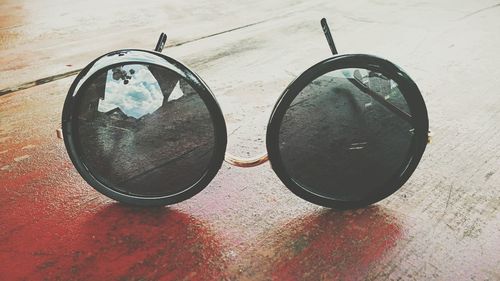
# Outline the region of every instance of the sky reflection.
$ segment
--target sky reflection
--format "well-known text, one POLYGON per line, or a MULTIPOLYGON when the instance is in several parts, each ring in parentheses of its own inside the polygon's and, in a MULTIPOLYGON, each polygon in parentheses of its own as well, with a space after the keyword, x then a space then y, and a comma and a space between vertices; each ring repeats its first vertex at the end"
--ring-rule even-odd
MULTIPOLYGON (((98 111, 104 113, 118 108, 126 115, 138 119, 148 114, 152 113, 162 106, 164 97, 158 82, 150 71, 147 66, 134 64, 136 65, 127 65, 117 68, 108 70, 107 74, 104 99, 99 101, 98 111)), ((178 81, 169 97, 169 101, 179 99, 183 94, 178 81)))

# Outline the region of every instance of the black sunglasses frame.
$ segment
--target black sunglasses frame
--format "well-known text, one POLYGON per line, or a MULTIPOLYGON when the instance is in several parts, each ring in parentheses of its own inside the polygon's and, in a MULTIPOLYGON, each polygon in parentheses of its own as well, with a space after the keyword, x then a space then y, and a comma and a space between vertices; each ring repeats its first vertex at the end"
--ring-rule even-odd
POLYGON ((84 68, 75 79, 70 88, 64 104, 62 116, 62 133, 65 145, 71 160, 77 170, 86 181, 90 185, 103 194, 111 198, 124 203, 147 206, 166 205, 174 204, 188 199, 203 190, 211 181, 215 176, 222 165, 226 148, 227 138, 226 124, 220 107, 211 91, 202 79, 188 68, 181 63, 171 58, 160 53, 146 50, 132 49, 111 52, 96 59, 84 68), (181 76, 200 96, 209 110, 212 119, 215 132, 214 152, 209 165, 203 176, 194 184, 181 192, 168 196, 146 197, 142 197, 120 192, 108 186, 93 175, 80 156, 82 151, 79 145, 78 134, 73 133, 73 128, 76 128, 78 120, 76 107, 77 107, 79 100, 78 92, 85 92, 85 90, 93 80, 101 74, 116 66, 130 63, 137 64, 146 64, 140 61, 126 61, 112 64, 98 70, 93 73, 88 73, 98 60, 104 57, 128 52, 144 52, 159 57, 164 60, 166 64, 158 64, 147 62, 147 65, 155 65, 161 67, 167 67, 181 76), (75 91, 79 83, 88 75, 89 75, 77 91, 75 91))
POLYGON ((424 101, 417 86, 407 74, 391 62, 375 56, 359 54, 349 54, 345 55, 336 55, 318 63, 307 70, 291 83, 284 91, 273 109, 268 125, 266 140, 267 149, 272 168, 284 184, 296 195, 308 201, 322 206, 339 209, 345 209, 356 208, 372 204, 385 198, 393 193, 403 185, 415 170, 422 156, 428 141, 428 117, 424 101), (279 137, 280 127, 286 112, 290 105, 300 92, 315 79, 329 72, 346 68, 360 68, 382 73, 388 78, 396 82, 406 100, 412 114, 412 124, 414 128, 414 134, 407 159, 407 165, 402 168, 398 176, 382 187, 375 189, 377 192, 360 201, 343 201, 330 198, 314 193, 303 187, 288 174, 280 154, 279 143, 279 137))
MULTIPOLYGON (((166 41, 166 35, 162 33, 154 51, 135 49, 128 49, 111 52, 95 59, 78 74, 71 86, 65 101, 62 116, 62 130, 61 134, 71 160, 77 170, 86 181, 99 192, 115 200, 129 204, 149 206, 168 205, 183 201, 195 195, 205 188, 215 176, 225 160, 230 163, 242 167, 250 167, 265 163, 269 157, 272 168, 288 189, 298 196, 308 201, 325 207, 341 209, 357 208, 372 204, 392 194, 404 184, 415 170, 422 156, 429 139, 427 110, 421 94, 417 86, 409 76, 396 65, 382 58, 363 54, 338 54, 325 19, 321 19, 321 24, 333 56, 314 65, 300 75, 285 89, 275 105, 269 120, 266 136, 266 146, 268 154, 252 159, 238 159, 226 153, 227 131, 223 113, 212 92, 203 80, 186 66, 174 59, 160 53, 166 41), (215 134, 214 151, 209 165, 203 176, 194 184, 181 192, 169 196, 142 197, 118 191, 108 186, 92 174, 80 157, 82 150, 79 146, 78 134, 72 132, 77 127, 78 120, 76 108, 79 102, 79 93, 84 91, 97 76, 116 66, 125 64, 137 64, 154 65, 170 69, 178 74, 197 92, 204 102, 212 118, 215 134), (280 127, 287 109, 298 94, 315 79, 329 72, 346 68, 360 68, 382 73, 397 83, 409 107, 414 134, 407 159, 407 163, 395 178, 372 194, 359 201, 343 201, 325 197, 308 190, 295 181, 287 172, 280 154, 279 143, 279 135, 280 127), (161 59, 154 62, 128 59, 126 54, 136 52, 151 55, 161 59), (123 56, 123 61, 119 60, 100 68, 95 64, 106 56, 117 56, 123 56)), ((359 88, 355 81, 350 81, 359 88)), ((374 93, 365 92, 370 95, 374 93)))

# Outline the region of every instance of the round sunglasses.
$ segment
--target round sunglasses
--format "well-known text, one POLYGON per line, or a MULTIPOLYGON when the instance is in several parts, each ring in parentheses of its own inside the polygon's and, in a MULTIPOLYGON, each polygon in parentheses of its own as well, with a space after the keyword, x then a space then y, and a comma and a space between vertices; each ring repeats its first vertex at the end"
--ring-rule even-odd
POLYGON ((427 109, 418 87, 402 69, 389 61, 375 56, 362 54, 338 54, 326 19, 321 19, 321 25, 333 56, 314 65, 289 84, 275 105, 268 123, 266 138, 267 154, 251 158, 240 158, 226 153, 227 134, 223 113, 210 89, 197 74, 181 63, 161 53, 167 38, 162 32, 154 51, 131 49, 114 51, 97 58, 82 70, 71 85, 65 101, 62 116, 62 130, 58 130, 58 136, 63 139, 70 158, 80 174, 93 188, 112 199, 131 204, 152 206, 174 204, 192 197, 208 185, 215 176, 224 161, 239 167, 252 167, 270 161, 272 168, 287 188, 303 199, 322 206, 341 209, 362 207, 376 202, 392 194, 406 182, 418 165, 429 139, 427 109))

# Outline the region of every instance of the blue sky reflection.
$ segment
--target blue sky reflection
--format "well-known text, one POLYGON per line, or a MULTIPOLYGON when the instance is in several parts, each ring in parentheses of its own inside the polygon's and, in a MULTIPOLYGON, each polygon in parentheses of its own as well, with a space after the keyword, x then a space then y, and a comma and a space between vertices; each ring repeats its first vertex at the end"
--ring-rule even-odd
MULTIPOLYGON (((157 81, 145 65, 126 65, 121 68, 122 76, 113 73, 113 70, 108 70, 107 74, 105 90, 105 98, 99 101, 98 112, 108 112, 118 107, 125 115, 138 119, 145 115, 152 113, 162 106, 164 97, 157 81), (129 80, 126 84, 124 79, 129 80)), ((178 96, 182 96, 182 92, 177 84, 173 92, 178 96)))

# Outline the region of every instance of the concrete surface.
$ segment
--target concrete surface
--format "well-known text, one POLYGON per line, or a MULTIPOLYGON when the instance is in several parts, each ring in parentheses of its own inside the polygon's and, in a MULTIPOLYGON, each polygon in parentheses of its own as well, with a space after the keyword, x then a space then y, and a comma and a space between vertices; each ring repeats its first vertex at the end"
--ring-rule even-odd
POLYGON ((146 1, 6 1, 0 3, 0 280, 455 280, 500 280, 500 130, 500 67, 500 2, 496 1, 321 1, 146 1), (390 59, 406 70, 418 84, 426 101, 434 137, 417 171, 397 193, 370 208, 340 212, 315 206, 296 197, 284 187, 268 165, 250 169, 239 169, 224 165, 212 183, 194 198, 171 207, 148 209, 135 208, 116 203, 93 190, 80 177, 69 161, 62 142, 55 139, 54 129, 58 127, 64 98, 75 73, 96 56, 114 49, 133 47, 152 49, 161 30, 170 35, 164 53, 184 61, 208 83, 222 106, 230 134, 228 150, 241 155, 253 154, 264 149, 265 125, 276 99, 289 82, 308 67, 330 55, 318 23, 322 16, 329 18, 339 52, 375 54, 390 59))

